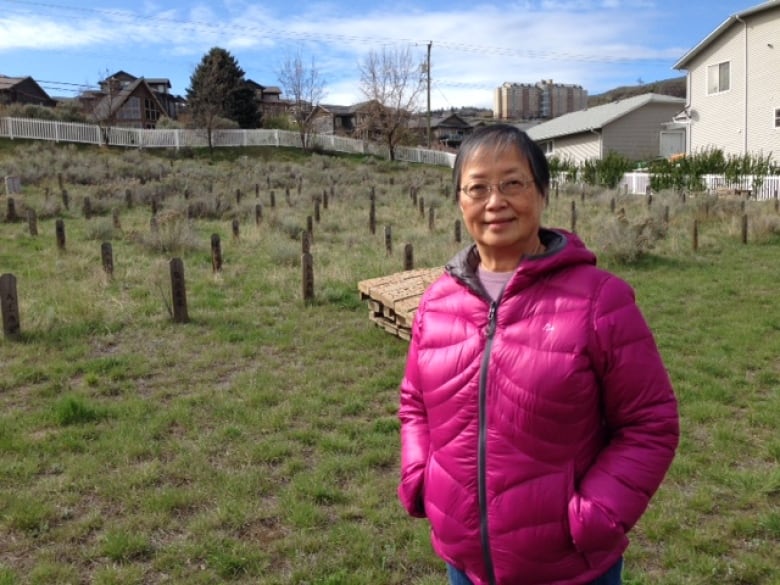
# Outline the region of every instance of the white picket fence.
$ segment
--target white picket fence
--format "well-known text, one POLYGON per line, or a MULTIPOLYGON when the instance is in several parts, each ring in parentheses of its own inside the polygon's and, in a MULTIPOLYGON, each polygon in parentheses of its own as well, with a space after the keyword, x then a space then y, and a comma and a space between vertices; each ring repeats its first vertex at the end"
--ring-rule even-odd
MULTIPOLYGON (((208 136, 206 130, 178 129, 144 129, 113 127, 103 128, 96 125, 45 120, 4 117, 0 119, 0 136, 12 139, 25 139, 83 143, 123 147, 156 148, 208 147, 208 136)), ((302 148, 300 133, 280 130, 254 129, 250 130, 212 130, 212 143, 213 147, 232 147, 265 146, 302 148)), ((379 144, 332 135, 317 134, 312 137, 312 144, 326 151, 356 154, 368 154, 388 158, 388 148, 379 144)), ((452 167, 455 154, 440 151, 398 146, 395 150, 395 159, 401 161, 452 167)))
MULTIPOLYGON (((15 139, 28 139, 140 148, 165 148, 208 147, 208 136, 206 130, 172 129, 101 128, 97 125, 33 119, 2 117, 0 121, 0 137, 15 139)), ((265 146, 302 148, 300 133, 280 130, 255 129, 251 130, 212 130, 212 143, 213 147, 234 147, 265 146)), ((764 177, 761 187, 753 194, 754 177, 748 176, 736 184, 727 184, 723 175, 705 175, 703 179, 707 190, 711 192, 727 189, 749 192, 751 197, 760 200, 775 198, 780 191, 780 176, 770 176, 764 177)), ((312 144, 325 151, 355 154, 367 154, 388 158, 388 147, 375 143, 332 135, 318 134, 312 137, 312 144)), ((399 161, 453 167, 455 154, 441 151, 398 146, 395 153, 395 159, 399 161)), ((625 174, 618 186, 623 192, 638 195, 645 195, 650 184, 650 174, 646 172, 633 172, 625 174)))
MULTIPOLYGON (((764 176, 758 189, 754 189, 755 176, 749 174, 736 182, 727 182, 724 175, 708 174, 702 176, 706 192, 713 194, 728 191, 738 192, 758 200, 765 200, 777 198, 780 193, 780 176, 772 175, 764 176)), ((630 194, 645 194, 650 184, 650 172, 633 172, 625 174, 619 184, 619 188, 630 194)))

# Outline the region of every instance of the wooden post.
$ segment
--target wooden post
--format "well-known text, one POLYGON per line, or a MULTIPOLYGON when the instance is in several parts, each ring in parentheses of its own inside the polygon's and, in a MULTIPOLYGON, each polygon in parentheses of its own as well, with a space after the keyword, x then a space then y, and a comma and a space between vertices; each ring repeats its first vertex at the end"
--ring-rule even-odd
POLYGON ((375 234, 376 230, 376 213, 375 200, 372 198, 370 202, 369 219, 369 228, 371 235, 375 234))
POLYGON ((558 199, 559 197, 559 184, 557 180, 555 183, 555 198, 558 199))
POLYGON ((158 202, 156 197, 151 198, 151 213, 153 216, 157 214, 158 210, 158 202))
POLYGON ((307 226, 306 231, 308 232, 311 239, 313 242, 313 220, 312 216, 307 216, 307 226))
POLYGON ((113 208, 112 211, 112 223, 114 228, 118 230, 121 230, 121 224, 119 211, 117 208, 113 208))
POLYGON ((575 200, 571 200, 571 231, 576 234, 576 219, 577 215, 576 210, 576 204, 575 200))
POLYGON ((9 197, 7 201, 7 210, 6 221, 11 222, 15 222, 19 220, 16 210, 15 201, 13 197, 9 197))
POLYGON ((179 258, 173 258, 170 262, 170 270, 173 308, 173 321, 176 323, 187 323, 189 320, 187 308, 187 303, 183 261, 179 258))
POLYGON ((263 217, 263 211, 262 204, 258 203, 255 206, 255 219, 256 225, 260 225, 262 221, 263 217))
POLYGON ((413 258, 413 247, 411 243, 406 243, 404 250, 404 270, 412 270, 414 265, 413 258))
POLYGON ((695 253, 698 249, 698 220, 694 220, 693 224, 692 233, 692 248, 695 253))
POLYGON ((82 211, 85 219, 89 220, 92 216, 92 209, 90 197, 85 197, 83 201, 82 211))
POLYGON ((665 207, 664 205, 663 219, 665 224, 668 224, 670 215, 669 216, 670 210, 668 205, 666 205, 665 207))
POLYGON ((314 285, 313 262, 312 256, 309 252, 302 254, 302 294, 304 302, 308 302, 314 300, 314 285))
POLYGON ((386 225, 385 228, 385 245, 386 253, 388 256, 392 255, 392 238, 391 225, 386 225))
POLYGON ((323 209, 328 209, 329 198, 327 189, 323 189, 322 202, 323 209))
POLYGON ((275 197, 275 193, 276 192, 272 191, 270 193, 270 206, 271 208, 275 208, 276 202, 275 197))
POLYGON ((314 218, 316 223, 319 223, 321 218, 320 215, 320 202, 319 198, 315 200, 314 211, 314 218))
POLYGON ((236 203, 239 204, 240 204, 242 197, 242 193, 240 189, 236 189, 235 198, 236 196, 236 203))
POLYGON ((411 199, 413 203, 414 206, 416 207, 418 203, 418 190, 416 186, 412 186, 410 190, 411 199))
POLYGON ((650 209, 652 205, 653 199, 653 197, 651 193, 646 196, 647 204, 647 208, 650 209))
POLYGON ((285 200, 288 206, 292 206, 292 201, 290 195, 290 191, 289 187, 285 187, 285 200))
POLYGON ((104 271, 108 276, 109 278, 113 278, 113 272, 114 268, 113 259, 112 244, 109 242, 103 242, 101 245, 101 254, 102 264, 104 271))
POLYGON ((310 233, 304 230, 301 234, 301 238, 302 254, 310 254, 311 250, 311 240, 310 233))
POLYGON ((61 192, 61 198, 64 206, 66 210, 69 209, 69 203, 70 201, 68 191, 64 188, 61 192))
POLYGON ((432 206, 429 207, 428 220, 428 225, 429 231, 434 231, 435 223, 435 208, 432 206))
POLYGON ((222 258, 220 238, 218 234, 214 233, 211 237, 211 246, 212 268, 214 273, 220 272, 222 268, 222 258))
POLYGON ((30 208, 27 213, 28 229, 31 236, 37 236, 38 234, 37 219, 37 215, 34 209, 30 208))
POLYGON ((747 245, 748 241, 748 215, 743 213, 742 218, 742 243, 747 245))
POLYGON ((259 183, 256 183, 255 186, 255 191, 256 199, 259 199, 259 192, 260 186, 259 188, 259 183))
POLYGON ((458 219, 456 219, 454 225, 454 241, 457 243, 461 243, 461 221, 458 219))
POLYGON ((61 250, 65 250, 66 241, 64 221, 61 219, 57 219, 55 223, 56 237, 57 247, 61 250))
POLYGON ((18 339, 20 335, 20 317, 16 284, 16 278, 13 274, 7 273, 0 276, 0 310, 2 317, 4 337, 10 340, 18 339))
POLYGON ((236 240, 240 239, 240 223, 238 218, 234 218, 232 221, 232 233, 234 240, 236 240))
POLYGON ((420 216, 421 218, 425 218, 425 206, 424 197, 420 196, 418 201, 419 203, 419 210, 420 216))

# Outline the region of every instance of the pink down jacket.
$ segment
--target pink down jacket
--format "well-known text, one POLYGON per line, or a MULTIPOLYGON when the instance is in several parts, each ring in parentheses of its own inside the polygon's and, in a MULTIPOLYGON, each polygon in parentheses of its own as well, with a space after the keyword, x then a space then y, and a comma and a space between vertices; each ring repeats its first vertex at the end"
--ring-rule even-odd
POLYGON ((677 401, 652 335, 635 302, 633 290, 624 281, 595 266, 595 257, 573 233, 544 229, 539 233, 548 251, 522 260, 497 303, 492 302, 476 277, 478 254, 472 245, 448 263, 445 274, 425 291, 415 317, 405 373, 400 387, 401 459, 400 500, 410 515, 429 519, 433 548, 442 559, 464 571, 476 585, 581 585, 601 576, 619 559, 628 545, 627 534, 641 516, 673 460, 679 437, 677 401))

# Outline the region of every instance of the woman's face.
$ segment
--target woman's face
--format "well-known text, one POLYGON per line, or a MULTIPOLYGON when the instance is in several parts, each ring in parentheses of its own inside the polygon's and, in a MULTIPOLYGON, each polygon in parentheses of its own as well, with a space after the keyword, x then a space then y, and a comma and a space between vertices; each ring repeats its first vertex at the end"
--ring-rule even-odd
POLYGON ((527 160, 516 148, 495 149, 489 146, 481 146, 464 162, 459 183, 462 189, 472 183, 488 183, 493 187, 487 199, 474 200, 461 190, 459 199, 464 225, 475 241, 483 264, 487 269, 497 271, 511 271, 517 266, 522 255, 536 253, 540 244, 538 236, 544 204, 544 199, 533 180, 533 175, 527 160), (508 196, 498 191, 498 183, 517 178, 528 183, 528 187, 516 194, 508 196))

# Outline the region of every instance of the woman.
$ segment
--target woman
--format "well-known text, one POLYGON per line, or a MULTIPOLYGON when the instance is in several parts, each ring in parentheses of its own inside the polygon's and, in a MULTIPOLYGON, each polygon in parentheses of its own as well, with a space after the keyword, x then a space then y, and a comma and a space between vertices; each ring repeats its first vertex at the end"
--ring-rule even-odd
POLYGON ((635 303, 633 291, 625 282, 595 266, 595 257, 574 234, 540 227, 549 184, 549 170, 544 153, 525 133, 510 125, 494 125, 477 130, 460 145, 453 172, 463 220, 475 243, 450 260, 443 276, 425 291, 416 314, 400 398, 402 454, 399 498, 410 515, 429 518, 434 550, 446 563, 451 585, 620 585, 623 554, 628 544, 627 534, 641 516, 673 460, 679 434, 676 398, 652 335, 635 303))

